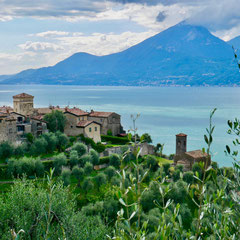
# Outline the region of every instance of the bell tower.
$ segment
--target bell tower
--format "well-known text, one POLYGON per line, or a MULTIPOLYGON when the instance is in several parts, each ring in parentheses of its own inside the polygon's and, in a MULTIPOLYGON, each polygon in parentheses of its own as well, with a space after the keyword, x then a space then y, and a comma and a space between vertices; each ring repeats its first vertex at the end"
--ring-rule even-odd
POLYGON ((177 134, 176 137, 176 155, 183 153, 185 153, 187 150, 187 135, 183 133, 179 133, 181 134, 177 134))
POLYGON ((13 104, 14 112, 21 114, 25 116, 28 115, 32 115, 34 110, 34 107, 33 102, 34 96, 24 93, 23 93, 13 96, 13 104))

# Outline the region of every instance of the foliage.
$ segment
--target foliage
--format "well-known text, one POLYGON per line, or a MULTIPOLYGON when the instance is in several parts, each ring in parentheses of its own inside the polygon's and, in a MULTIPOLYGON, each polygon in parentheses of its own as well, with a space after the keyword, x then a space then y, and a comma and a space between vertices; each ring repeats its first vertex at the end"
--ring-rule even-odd
POLYGON ((96 184, 98 188, 99 189, 101 185, 106 184, 107 180, 106 182, 106 175, 104 173, 100 173, 94 177, 96 184))
POLYGON ((0 159, 4 160, 11 157, 12 156, 14 152, 14 148, 9 142, 5 141, 1 143, 0 146, 0 159))
POLYGON ((150 135, 148 133, 144 133, 141 137, 140 139, 142 143, 143 142, 152 143, 152 139, 150 135))
POLYGON ((105 168, 105 171, 104 171, 107 176, 107 177, 109 181, 113 178, 112 177, 116 175, 116 170, 113 166, 109 166, 106 170, 105 168))
POLYGON ((71 170, 68 168, 63 168, 62 170, 61 177, 63 181, 64 186, 68 186, 70 183, 71 170))
POLYGON ((192 171, 188 171, 183 174, 183 179, 186 183, 191 184, 193 183, 194 179, 194 173, 192 171))
POLYGON ((75 178, 78 180, 78 186, 80 186, 80 182, 84 179, 84 170, 83 169, 78 167, 79 166, 75 166, 72 170, 72 175, 76 177, 75 178))
POLYGON ((90 162, 86 162, 85 166, 84 167, 84 171, 85 175, 90 175, 91 174, 93 170, 93 166, 90 162))
POLYGON ((79 163, 79 161, 78 152, 75 150, 71 150, 70 155, 70 166, 73 167, 79 163))
POLYGON ((146 158, 146 160, 148 168, 152 169, 150 170, 152 171, 156 171, 158 168, 159 167, 158 162, 156 158, 157 157, 151 156, 153 155, 148 155, 146 158))
POLYGON ((121 164, 119 155, 115 154, 111 154, 113 155, 110 155, 109 159, 109 163, 110 165, 115 167, 118 168, 119 168, 120 164, 121 164))
POLYGON ((78 151, 77 152, 79 157, 81 158, 83 155, 87 153, 87 149, 86 145, 85 145, 82 143, 75 143, 72 148, 72 150, 78 151))
POLYGON ((89 152, 89 153, 91 157, 91 162, 93 165, 94 166, 99 164, 99 154, 93 149, 92 148, 89 152))
POLYGON ((27 177, 34 176, 43 176, 44 172, 44 167, 42 163, 39 159, 30 158, 26 157, 24 157, 20 159, 10 159, 8 165, 8 170, 7 168, 8 174, 9 176, 20 177, 24 176, 25 174, 27 177))
POLYGON ((86 178, 85 178, 83 182, 82 187, 85 192, 92 190, 94 187, 94 185, 92 181, 92 178, 88 177, 86 178))
POLYGON ((64 128, 66 123, 66 117, 63 112, 57 110, 54 110, 50 113, 45 115, 43 119, 43 120, 47 122, 47 125, 48 129, 52 132, 58 132, 56 131, 64 132, 64 128))
POLYGON ((169 173, 170 167, 170 163, 165 163, 162 165, 165 173, 167 176, 169 173))
POLYGON ((103 152, 105 149, 106 148, 105 145, 104 146, 101 142, 95 143, 93 140, 93 139, 85 137, 82 133, 80 136, 81 141, 85 143, 86 145, 90 145, 93 149, 99 153, 103 152))
POLYGON ((109 136, 113 136, 112 131, 113 130, 109 129, 107 131, 107 135, 109 136))
POLYGON ((60 154, 55 157, 54 158, 53 162, 55 170, 55 172, 57 175, 61 174, 62 168, 64 166, 67 164, 67 159, 65 155, 63 154, 65 153, 62 153, 60 154))
POLYGON ((109 142, 113 144, 124 145, 128 143, 129 143, 129 139, 126 137, 118 137, 114 136, 102 135, 101 138, 103 142, 109 142))

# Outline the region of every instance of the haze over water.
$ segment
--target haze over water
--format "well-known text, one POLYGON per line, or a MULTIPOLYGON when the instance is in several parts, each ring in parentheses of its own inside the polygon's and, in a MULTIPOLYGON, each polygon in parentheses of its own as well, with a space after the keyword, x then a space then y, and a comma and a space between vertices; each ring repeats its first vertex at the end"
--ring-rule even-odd
POLYGON ((209 115, 211 110, 216 107, 217 109, 213 121, 216 126, 214 136, 212 151, 214 155, 213 160, 218 162, 220 166, 231 166, 232 160, 224 154, 225 145, 230 144, 233 137, 229 136, 226 132, 228 128, 227 123, 228 119, 240 118, 240 88, 222 87, 137 87, 81 86, 67 86, 21 85, 0 85, 0 105, 12 105, 12 96, 19 93, 24 92, 34 95, 34 99, 35 107, 42 107, 52 105, 58 105, 62 107, 68 105, 71 107, 75 106, 90 111, 91 109, 105 111, 113 111, 119 113, 122 117, 122 123, 126 131, 132 126, 130 115, 140 113, 141 115, 137 121, 137 125, 139 134, 147 132, 151 135, 155 144, 159 142, 165 144, 164 149, 165 154, 175 153, 175 134, 182 132, 188 135, 187 151, 196 150, 206 146, 203 138, 209 123, 209 115))

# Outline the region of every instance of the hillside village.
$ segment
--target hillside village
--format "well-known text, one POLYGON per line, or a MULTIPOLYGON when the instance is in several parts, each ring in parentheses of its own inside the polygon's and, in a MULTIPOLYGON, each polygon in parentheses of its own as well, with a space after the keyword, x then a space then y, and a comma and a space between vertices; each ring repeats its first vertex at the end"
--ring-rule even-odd
POLYGON ((47 122, 43 120, 44 116, 54 111, 58 111, 63 112, 66 118, 66 122, 64 132, 67 136, 77 136, 82 134, 86 137, 93 139, 96 143, 101 141, 101 134, 106 136, 108 131, 111 131, 112 135, 115 136, 125 133, 121 124, 121 116, 114 112, 102 112, 91 110, 91 112, 87 112, 75 107, 71 108, 67 107, 64 108, 51 106, 44 108, 34 108, 34 96, 24 93, 22 93, 17 95, 13 96, 13 108, 9 106, 4 106, 0 107, 0 142, 3 141, 17 142, 23 140, 26 134, 31 133, 35 137, 42 135, 44 133, 48 132, 47 122))

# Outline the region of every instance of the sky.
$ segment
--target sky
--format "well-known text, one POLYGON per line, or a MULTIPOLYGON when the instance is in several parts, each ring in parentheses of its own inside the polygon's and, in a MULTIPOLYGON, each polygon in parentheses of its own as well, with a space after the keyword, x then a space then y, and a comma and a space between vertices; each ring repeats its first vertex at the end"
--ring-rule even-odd
POLYGON ((26 69, 32 68, 36 68, 53 65, 77 52, 86 52, 99 56, 122 51, 182 21, 192 24, 205 26, 215 35, 226 41, 240 35, 240 0, 40 0, 36 1, 32 0, 0 0, 0 75, 9 74, 13 74, 26 69))

